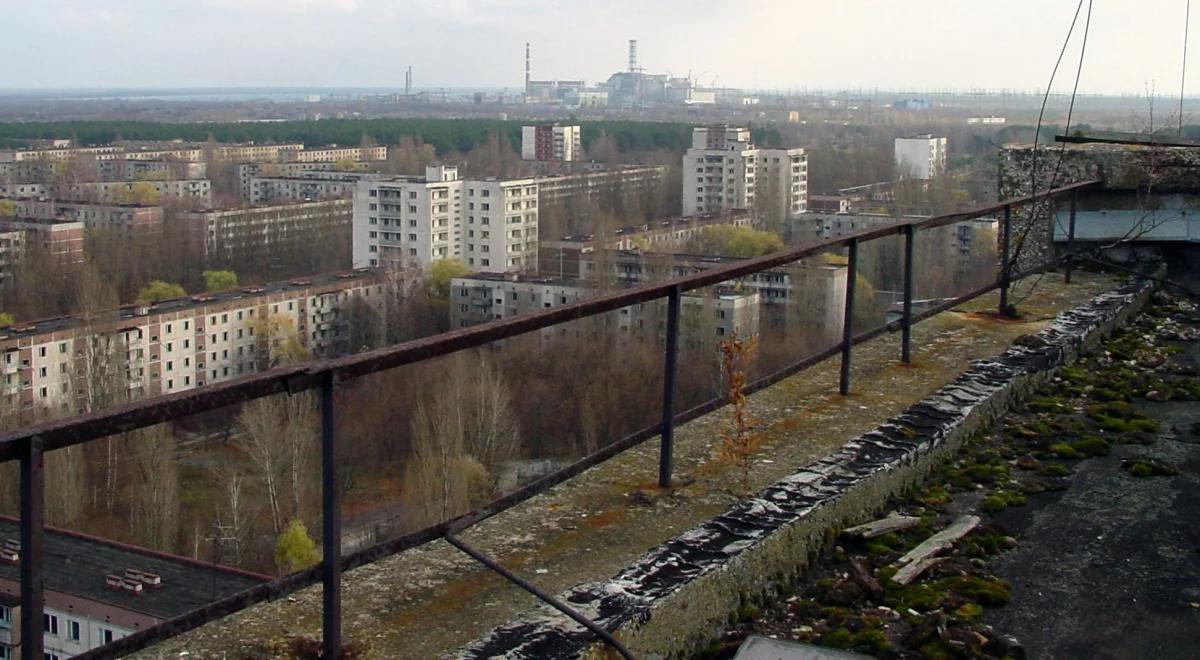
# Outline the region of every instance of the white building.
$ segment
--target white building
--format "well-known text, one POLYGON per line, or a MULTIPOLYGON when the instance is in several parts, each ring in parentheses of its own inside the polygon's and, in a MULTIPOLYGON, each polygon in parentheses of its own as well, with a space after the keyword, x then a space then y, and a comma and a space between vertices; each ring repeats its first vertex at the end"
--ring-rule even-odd
POLYGON ((455 167, 427 166, 425 178, 403 177, 359 182, 354 197, 353 240, 353 260, 355 267, 427 268, 438 259, 456 259, 479 272, 508 272, 521 271, 536 267, 538 239, 538 185, 535 179, 497 180, 461 180, 455 167))
POLYGON ((898 178, 928 180, 940 175, 945 172, 947 155, 947 141, 945 137, 935 137, 930 134, 922 134, 913 136, 895 139, 895 161, 898 178))
POLYGON ((342 198, 348 198, 353 195, 356 185, 360 181, 378 179, 380 175, 358 172, 326 171, 310 171, 297 176, 266 176, 250 177, 247 187, 243 189, 243 196, 253 204, 262 204, 342 198))
POLYGON ((576 125, 566 126, 556 124, 552 125, 522 126, 522 159, 527 160, 550 161, 573 161, 582 159, 583 155, 580 127, 576 125))
POLYGON ((748 128, 712 127, 698 127, 693 130, 693 144, 683 158, 683 208, 685 216, 714 213, 732 209, 777 209, 782 218, 791 218, 807 210, 807 157, 804 149, 765 149, 756 147, 751 141, 748 128), (773 199, 759 199, 769 194, 773 199))

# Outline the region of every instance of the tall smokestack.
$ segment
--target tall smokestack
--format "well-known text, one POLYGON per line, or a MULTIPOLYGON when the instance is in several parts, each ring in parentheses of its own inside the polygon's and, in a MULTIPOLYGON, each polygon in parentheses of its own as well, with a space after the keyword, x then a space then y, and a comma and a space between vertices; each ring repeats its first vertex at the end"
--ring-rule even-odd
POLYGON ((629 72, 634 73, 638 70, 637 61, 637 39, 629 39, 629 72))
POLYGON ((530 82, 531 78, 530 74, 531 70, 530 53, 530 45, 528 41, 526 44, 525 63, 525 94, 530 95, 530 82))
POLYGON ((412 67, 413 66, 409 65, 406 70, 405 87, 405 95, 407 96, 411 95, 412 79, 412 67))

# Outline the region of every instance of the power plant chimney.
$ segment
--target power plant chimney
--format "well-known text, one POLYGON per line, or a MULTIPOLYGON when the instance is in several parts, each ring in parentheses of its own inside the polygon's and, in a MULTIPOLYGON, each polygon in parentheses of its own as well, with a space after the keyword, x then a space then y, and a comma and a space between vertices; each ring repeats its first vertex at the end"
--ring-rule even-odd
POLYGON ((409 65, 406 70, 405 87, 405 96, 411 96, 412 78, 412 67, 413 66, 409 65))
POLYGON ((530 74, 531 70, 530 57, 530 45, 528 41, 526 44, 525 61, 525 94, 530 96, 530 82, 531 78, 530 74))
POLYGON ((629 39, 629 72, 634 73, 638 71, 637 60, 637 39, 629 39))

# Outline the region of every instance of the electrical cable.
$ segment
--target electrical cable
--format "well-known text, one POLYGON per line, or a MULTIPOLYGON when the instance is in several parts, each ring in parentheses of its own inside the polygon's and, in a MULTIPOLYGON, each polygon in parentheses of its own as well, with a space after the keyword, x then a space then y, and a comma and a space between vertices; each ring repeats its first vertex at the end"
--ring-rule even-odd
POLYGON ((1183 51, 1181 67, 1181 77, 1179 107, 1178 128, 1178 133, 1182 138, 1183 120, 1183 112, 1184 96, 1186 76, 1186 68, 1188 41, 1188 31, 1190 20, 1190 0, 1186 1, 1183 47, 1183 51))

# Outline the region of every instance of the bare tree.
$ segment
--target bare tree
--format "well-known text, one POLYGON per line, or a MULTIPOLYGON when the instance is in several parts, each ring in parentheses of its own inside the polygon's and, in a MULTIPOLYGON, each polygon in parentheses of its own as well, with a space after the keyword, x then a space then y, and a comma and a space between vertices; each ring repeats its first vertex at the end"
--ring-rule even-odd
POLYGON ((159 425, 128 434, 125 445, 127 460, 131 465, 133 479, 130 490, 131 521, 139 544, 162 550, 173 550, 178 533, 179 487, 176 440, 169 426, 159 425))
POLYGON ((245 405, 238 419, 242 432, 237 444, 248 455, 254 476, 258 479, 264 491, 270 509, 273 533, 278 536, 286 520, 301 518, 308 501, 310 486, 311 466, 318 436, 318 422, 311 395, 306 394, 283 397, 271 397, 258 399, 245 405))

